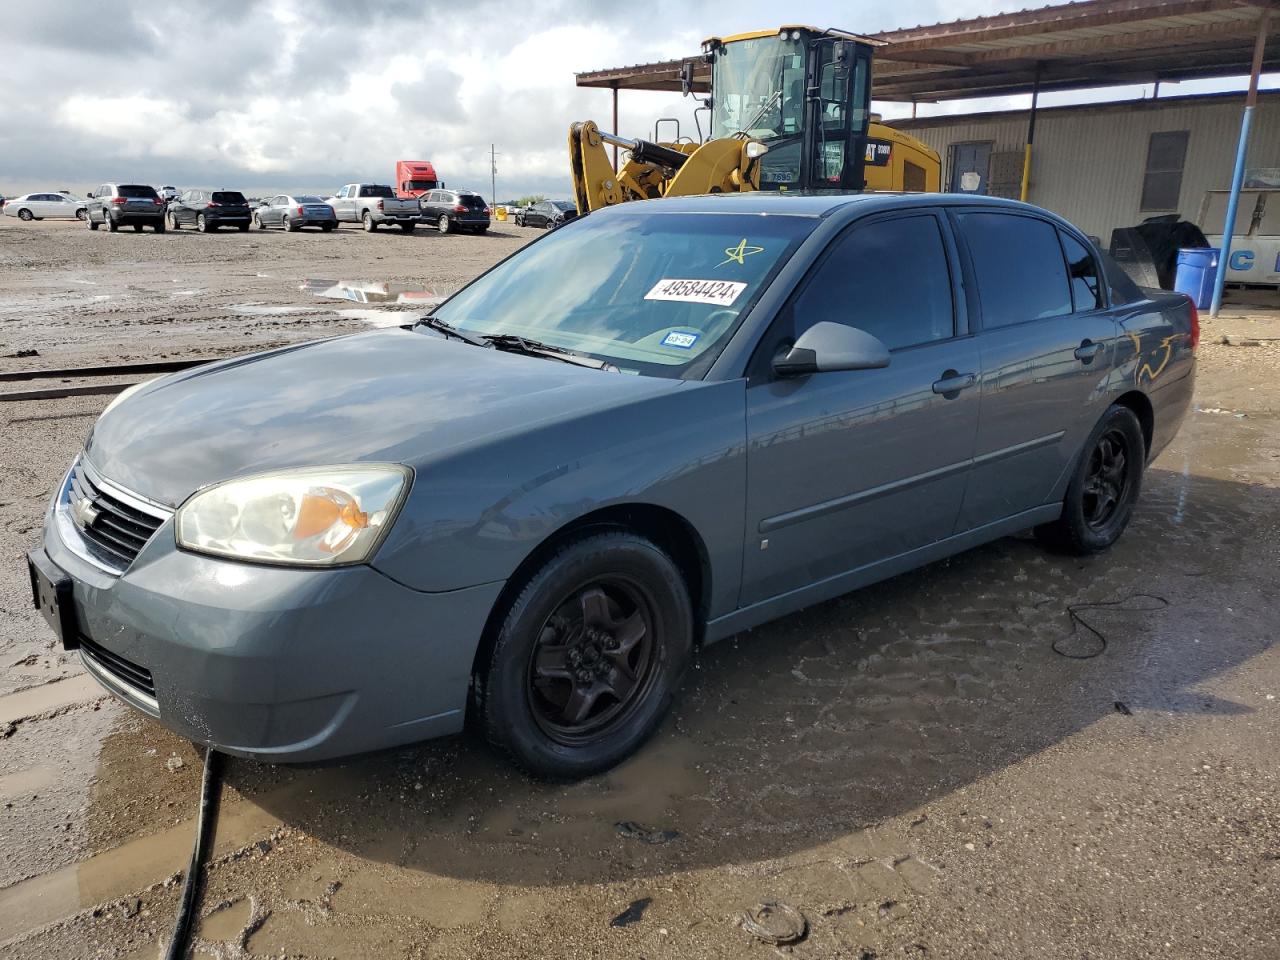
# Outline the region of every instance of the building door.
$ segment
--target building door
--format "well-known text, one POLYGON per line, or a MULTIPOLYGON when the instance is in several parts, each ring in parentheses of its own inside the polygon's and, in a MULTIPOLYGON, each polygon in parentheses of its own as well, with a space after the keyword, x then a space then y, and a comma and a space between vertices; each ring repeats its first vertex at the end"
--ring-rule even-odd
POLYGON ((954 143, 951 148, 951 174, 949 192, 987 195, 992 147, 991 142, 954 143))

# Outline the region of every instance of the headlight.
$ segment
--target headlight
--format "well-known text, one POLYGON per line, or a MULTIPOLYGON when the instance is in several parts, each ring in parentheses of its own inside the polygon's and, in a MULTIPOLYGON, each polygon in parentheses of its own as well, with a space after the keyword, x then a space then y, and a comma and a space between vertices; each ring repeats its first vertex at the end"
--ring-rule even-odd
POLYGON ((152 378, 152 379, 135 384, 126 388, 114 397, 103 410, 100 416, 104 415, 117 405, 133 394, 158 378, 152 378))
POLYGON ((177 544, 190 550, 251 561, 315 566, 360 563, 370 556, 393 521, 410 484, 411 472, 403 466, 389 464, 359 465, 307 468, 229 481, 196 493, 179 510, 176 517, 177 544))

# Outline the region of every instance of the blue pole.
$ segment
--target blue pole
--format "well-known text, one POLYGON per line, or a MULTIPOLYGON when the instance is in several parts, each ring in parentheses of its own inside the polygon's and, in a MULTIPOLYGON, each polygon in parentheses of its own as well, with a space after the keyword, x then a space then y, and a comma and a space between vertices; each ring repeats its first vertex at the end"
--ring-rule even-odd
POLYGON ((1248 143, 1254 105, 1247 104, 1244 111, 1228 202, 1223 233, 1222 247, 1215 279, 1210 315, 1216 319, 1221 308, 1226 273, 1230 257, 1232 238, 1245 169, 1248 143))

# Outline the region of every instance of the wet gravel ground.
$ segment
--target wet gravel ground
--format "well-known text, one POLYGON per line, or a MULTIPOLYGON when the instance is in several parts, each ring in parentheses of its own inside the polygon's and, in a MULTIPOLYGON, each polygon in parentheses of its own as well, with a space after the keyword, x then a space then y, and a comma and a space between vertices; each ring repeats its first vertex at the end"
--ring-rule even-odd
MULTIPOLYGON (((773 623, 703 652, 658 740, 614 773, 568 787, 532 784, 466 736, 314 770, 230 762, 196 957, 549 957, 718 958, 1059 957, 1276 958, 1280 952, 1280 659, 1274 639, 1280 585, 1280 342, 1264 339, 1280 322, 1261 313, 1205 325, 1195 414, 1151 470, 1133 525, 1111 553, 1086 560, 1049 555, 1028 537, 1012 537, 773 623), (745 929, 741 915, 761 902, 776 902, 774 928, 804 917, 799 941, 775 948, 745 929), (1068 608, 1076 612, 1108 641, 1097 657, 1071 659, 1101 646, 1087 629, 1072 630, 1068 608), (1246 323, 1254 346, 1218 342, 1246 323)), ((21 553, 35 540, 45 502, 107 398, 0 406, 0 688, 0 956, 155 958, 170 927, 192 835, 201 759, 193 747, 98 693, 30 610, 21 553)), ((378 236, 92 234, 72 225, 0 226, 0 354, 38 348, 35 365, 218 354, 359 328, 368 318, 336 316, 297 286, 310 277, 453 285, 536 234, 511 227, 492 237, 378 236), (77 278, 105 285, 107 300, 78 300, 77 278), (236 313, 233 306, 249 302, 307 313, 236 313), (202 292, 165 301, 173 286, 202 292)))

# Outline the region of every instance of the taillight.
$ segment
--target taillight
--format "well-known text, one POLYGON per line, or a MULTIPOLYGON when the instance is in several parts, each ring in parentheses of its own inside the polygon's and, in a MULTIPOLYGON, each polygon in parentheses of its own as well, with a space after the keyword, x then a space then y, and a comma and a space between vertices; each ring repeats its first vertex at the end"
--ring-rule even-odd
POLYGON ((384 210, 384 201, 380 198, 377 203, 377 208, 380 212, 384 210))
POLYGON ((463 205, 459 204, 454 207, 454 211, 458 213, 467 213, 467 207, 463 205))
POLYGON ((489 215, 490 213, 490 208, 486 206, 482 211, 485 215, 489 215))
POLYGON ((206 203, 206 208, 215 208, 220 206, 220 204, 216 202, 210 202, 206 203))
POLYGON ((123 204, 127 203, 127 198, 123 197, 113 197, 111 202, 114 204, 123 204))
POLYGON ((304 210, 303 206, 299 206, 295 209, 297 209, 297 214, 300 216, 304 215, 304 210))
POLYGON ((1190 344, 1192 352, 1196 350, 1200 341, 1201 333, 1199 316, 1196 304, 1191 297, 1187 297, 1190 314, 1190 344))

